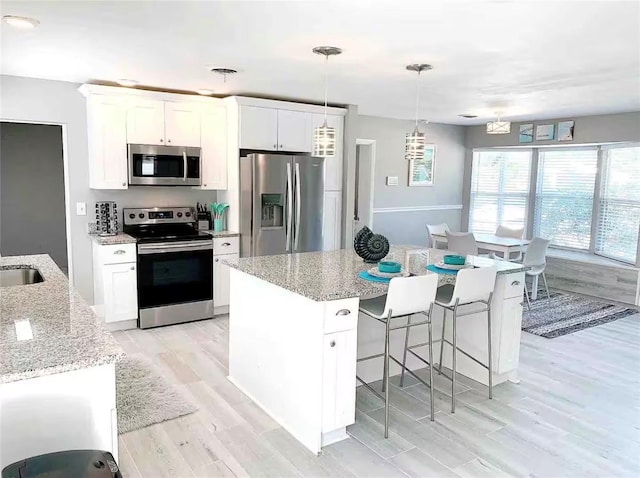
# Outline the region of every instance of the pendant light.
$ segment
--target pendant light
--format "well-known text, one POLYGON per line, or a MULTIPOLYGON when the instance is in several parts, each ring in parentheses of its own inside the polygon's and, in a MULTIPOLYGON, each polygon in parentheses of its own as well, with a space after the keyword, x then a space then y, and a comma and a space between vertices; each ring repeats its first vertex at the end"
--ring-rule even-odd
POLYGON ((500 119, 501 112, 497 112, 497 121, 493 121, 487 122, 486 127, 486 134, 509 134, 510 132, 511 123, 506 121, 501 121, 501 117, 500 119))
POLYGON ((331 157, 335 156, 336 144, 336 139, 335 128, 328 126, 327 121, 328 87, 328 62, 329 56, 338 55, 342 53, 341 49, 337 47, 327 46, 321 46, 312 49, 313 53, 325 56, 325 88, 324 111, 324 120, 323 125, 315 128, 314 131, 313 155, 320 157, 331 157))
POLYGON ((416 119, 414 131, 405 135, 405 160, 420 160, 424 158, 425 142, 425 133, 421 133, 418 128, 419 116, 419 81, 421 72, 432 69, 432 66, 428 64, 411 64, 406 67, 407 70, 419 73, 416 85, 416 119))

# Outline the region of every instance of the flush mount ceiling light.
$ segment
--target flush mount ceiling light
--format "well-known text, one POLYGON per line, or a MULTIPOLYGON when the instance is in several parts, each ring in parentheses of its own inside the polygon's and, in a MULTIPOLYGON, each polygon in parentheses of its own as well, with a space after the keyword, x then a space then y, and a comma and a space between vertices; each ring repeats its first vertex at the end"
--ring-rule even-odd
POLYGON ((406 67, 407 70, 417 72, 418 79, 416 85, 416 113, 415 128, 413 132, 405 134, 405 160, 420 160, 424 158, 425 144, 425 133, 421 133, 419 129, 419 81, 421 72, 430 70, 434 67, 428 64, 411 64, 406 67))
POLYGON ((509 134, 510 132, 511 123, 506 121, 501 121, 501 113, 497 111, 497 121, 493 121, 487 122, 486 127, 486 134, 509 134))
POLYGON ((2 21, 13 27, 21 29, 32 29, 38 26, 40 22, 37 20, 32 18, 10 15, 6 15, 2 17, 2 21))
POLYGON ((223 76, 224 80, 224 84, 226 81, 228 75, 232 75, 237 73, 237 70, 228 68, 214 67, 208 67, 209 71, 213 73, 219 74, 223 76))
POLYGON ((477 115, 471 114, 459 114, 458 116, 466 119, 470 119, 477 118, 477 115))
POLYGON ((130 79, 119 79, 115 81, 122 86, 127 87, 135 87, 137 84, 138 86, 138 81, 130 79))
POLYGON ((195 90, 199 95, 208 96, 212 95, 213 93, 213 91, 208 89, 199 89, 195 90))
POLYGON ((315 128, 314 132, 313 155, 320 157, 331 157, 335 156, 336 146, 336 135, 335 128, 329 127, 327 123, 328 93, 328 63, 329 57, 341 54, 342 50, 338 47, 326 46, 313 47, 313 53, 325 56, 325 79, 324 84, 325 88, 324 95, 324 120, 323 125, 315 128))

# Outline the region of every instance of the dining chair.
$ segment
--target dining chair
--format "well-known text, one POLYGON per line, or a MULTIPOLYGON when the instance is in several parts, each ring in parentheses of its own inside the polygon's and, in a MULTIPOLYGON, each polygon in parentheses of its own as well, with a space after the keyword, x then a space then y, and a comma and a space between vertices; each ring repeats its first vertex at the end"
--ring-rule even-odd
POLYGON ((445 223, 440 224, 427 224, 426 227, 428 232, 429 242, 428 246, 432 248, 438 248, 438 243, 434 240, 433 235, 436 234, 444 234, 449 230, 449 226, 445 223))
MULTIPOLYGON (((517 228, 511 228, 503 225, 499 225, 496 230, 495 235, 499 237, 506 237, 508 238, 523 239, 525 227, 517 228)), ((508 259, 514 261, 518 261, 522 260, 522 253, 523 252, 519 251, 510 255, 509 255, 508 259)), ((495 254, 490 254, 491 258, 495 258, 495 254)))
POLYGON ((478 255, 478 247, 473 233, 469 232, 457 232, 445 231, 447 238, 447 250, 463 255, 478 255))
POLYGON ((444 376, 451 381, 451 412, 455 414, 456 358, 457 352, 461 352, 488 371, 488 396, 492 400, 492 388, 493 384, 491 310, 491 302, 495 286, 497 271, 496 266, 460 270, 457 274, 455 285, 448 284, 438 287, 435 304, 445 309, 443 314, 442 335, 440 341, 440 356, 438 368, 438 373, 444 376), (464 316, 482 313, 487 312, 487 360, 486 364, 478 358, 463 350, 457 346, 456 338, 457 334, 457 318, 464 316), (452 347, 452 360, 451 377, 442 371, 443 353, 445 343, 452 347), (445 327, 447 319, 447 311, 452 311, 452 318, 451 341, 445 339, 445 327), (460 306, 480 303, 485 305, 481 308, 473 307, 472 311, 458 312, 460 306))
POLYGON ((361 378, 356 375, 356 379, 384 402, 385 412, 384 438, 388 438, 389 424, 389 359, 393 360, 411 375, 430 389, 430 408, 432 422, 435 415, 434 400, 432 358, 433 354, 432 345, 432 332, 431 317, 438 284, 438 274, 427 274, 425 275, 391 279, 386 295, 360 301, 360 312, 384 324, 386 329, 384 353, 377 354, 357 359, 358 362, 384 357, 382 391, 384 395, 380 394, 361 378), (390 354, 390 331, 401 329, 407 329, 420 325, 427 325, 429 340, 429 368, 430 382, 426 382, 405 366, 406 358, 401 362, 390 354), (406 324, 391 326, 392 319, 400 318, 407 317, 406 324), (420 314, 426 316, 426 320, 411 323, 411 315, 420 314))
MULTIPOLYGON (((550 296, 545 273, 546 263, 546 254, 551 240, 544 239, 540 237, 534 237, 531 241, 524 255, 524 258, 522 264, 530 268, 524 272, 528 276, 535 277, 542 276, 547 295, 547 300, 549 300, 550 296)), ((525 294, 527 301, 529 311, 531 308, 529 293, 525 282, 525 294)))

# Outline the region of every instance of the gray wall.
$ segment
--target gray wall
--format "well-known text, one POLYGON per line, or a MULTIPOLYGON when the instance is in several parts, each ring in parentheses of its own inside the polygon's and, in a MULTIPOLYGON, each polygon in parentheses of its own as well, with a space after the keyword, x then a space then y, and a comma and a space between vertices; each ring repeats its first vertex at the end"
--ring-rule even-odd
POLYGON ((67 271, 67 253, 62 128, 58 126, 2 122, 0 127, 0 253, 5 256, 41 253, 48 253, 63 271, 67 271))
POLYGON ((560 146, 614 142, 640 142, 640 112, 625 113, 568 118, 561 118, 532 121, 525 121, 518 123, 512 123, 510 134, 500 135, 487 135, 485 124, 466 128, 465 145, 467 149, 465 160, 462 226, 465 231, 468 225, 473 148, 482 148, 523 146, 527 148, 545 146, 560 146), (555 141, 536 141, 526 144, 519 143, 519 125, 534 123, 534 135, 536 124, 550 124, 568 120, 574 120, 574 140, 561 142, 555 141))
MULTIPOLYGON (((199 191, 186 188, 162 188, 140 187, 122 191, 101 191, 89 189, 87 150, 86 105, 85 99, 76 89, 81 85, 73 83, 0 75, 0 119, 49 123, 66 125, 66 140, 69 169, 70 202, 71 206, 70 231, 74 285, 87 301, 93 303, 93 285, 91 241, 87 234, 88 222, 94 219, 91 213, 96 200, 115 200, 119 209, 123 207, 163 206, 174 205, 195 205, 195 201, 210 202, 215 200, 216 196, 215 192, 199 191), (87 202, 88 216, 75 216, 75 202, 87 202)), ((4 228, 14 224, 3 224, 4 228)))
POLYGON ((460 228, 461 209, 389 212, 375 211, 381 208, 392 208, 452 206, 462 205, 462 182, 465 152, 464 140, 466 127, 441 124, 430 124, 421 128, 426 134, 427 142, 436 144, 436 153, 434 177, 434 187, 408 187, 409 164, 404 158, 405 134, 413 130, 416 124, 412 121, 360 115, 358 119, 357 139, 376 139, 373 231, 386 235, 392 243, 427 245, 426 224, 446 222, 454 231, 460 228), (386 176, 398 176, 398 186, 386 186, 386 176))

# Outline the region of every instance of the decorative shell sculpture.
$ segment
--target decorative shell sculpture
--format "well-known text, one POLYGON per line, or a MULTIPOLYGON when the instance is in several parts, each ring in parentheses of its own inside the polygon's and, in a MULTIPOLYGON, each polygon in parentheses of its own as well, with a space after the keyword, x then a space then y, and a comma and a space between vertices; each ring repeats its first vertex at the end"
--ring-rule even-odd
POLYGON ((354 249, 357 254, 364 259, 364 262, 369 263, 377 263, 389 253, 389 243, 386 237, 379 234, 375 234, 365 225, 356 235, 354 239, 354 249))

